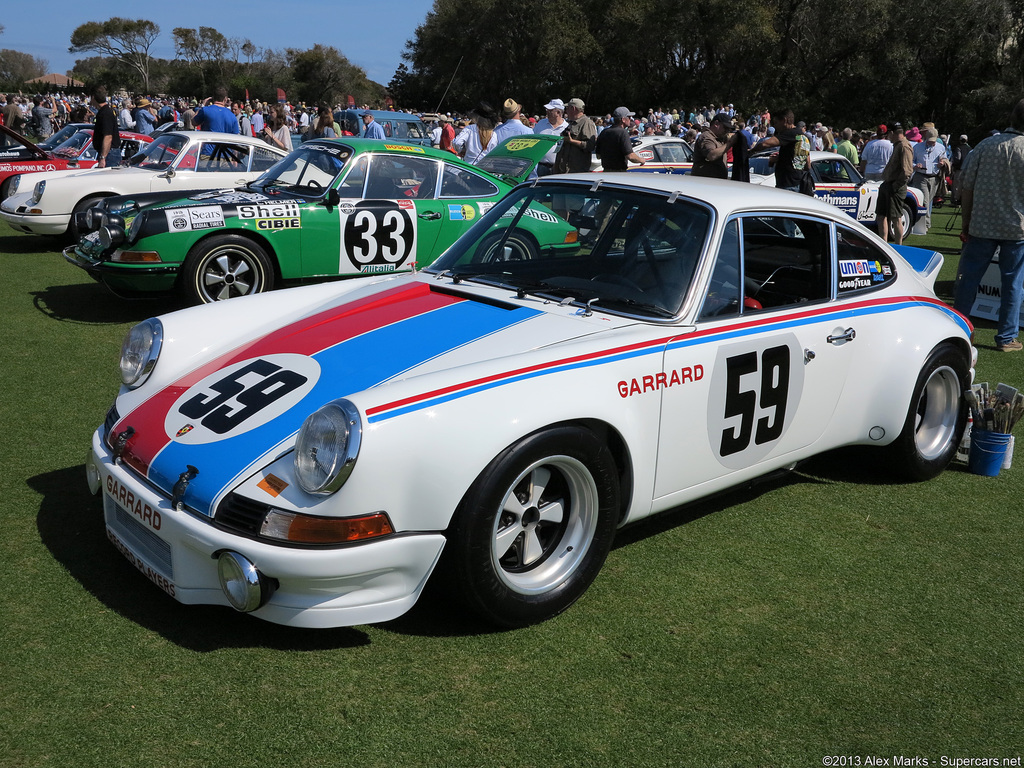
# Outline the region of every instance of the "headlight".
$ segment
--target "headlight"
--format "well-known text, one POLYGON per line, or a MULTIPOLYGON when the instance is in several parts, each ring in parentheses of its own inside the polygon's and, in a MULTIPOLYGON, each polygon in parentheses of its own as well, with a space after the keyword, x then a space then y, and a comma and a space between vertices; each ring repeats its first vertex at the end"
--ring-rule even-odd
POLYGON ((127 387, 136 388, 144 383, 155 366, 160 354, 162 343, 162 325, 159 320, 152 318, 138 324, 128 331, 122 346, 120 362, 121 379, 127 387))
POLYGON ((141 213, 138 213, 131 222, 126 238, 127 242, 134 242, 140 231, 144 222, 145 215, 141 213))
POLYGON ((338 490, 350 475, 358 454, 361 440, 361 421, 358 411, 352 403, 344 399, 339 399, 324 406, 309 416, 300 430, 296 441, 294 462, 296 477, 300 486, 308 493, 327 495, 338 490))
POLYGON ((32 196, 28 202, 28 205, 32 206, 37 204, 41 198, 45 190, 46 185, 46 181, 44 180, 36 183, 32 196))
POLYGON ((21 175, 17 175, 13 177, 10 183, 8 195, 13 195, 18 191, 21 181, 22 177, 21 175))

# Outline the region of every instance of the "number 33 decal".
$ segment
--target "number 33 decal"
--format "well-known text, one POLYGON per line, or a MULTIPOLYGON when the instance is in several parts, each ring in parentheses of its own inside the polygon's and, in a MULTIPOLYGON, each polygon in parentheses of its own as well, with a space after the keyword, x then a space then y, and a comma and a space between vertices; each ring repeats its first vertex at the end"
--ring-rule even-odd
POLYGON ((743 343, 719 349, 713 377, 708 417, 708 436, 713 450, 723 464, 732 467, 748 466, 766 456, 776 445, 793 419, 791 403, 798 403, 803 384, 803 366, 792 367, 796 339, 784 338, 788 342, 765 348, 757 343, 743 343))

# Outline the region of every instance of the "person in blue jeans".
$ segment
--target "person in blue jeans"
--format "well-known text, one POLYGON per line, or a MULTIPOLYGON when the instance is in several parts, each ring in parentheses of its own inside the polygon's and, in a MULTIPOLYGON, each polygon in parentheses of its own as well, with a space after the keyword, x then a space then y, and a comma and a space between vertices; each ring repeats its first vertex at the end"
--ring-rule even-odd
POLYGON ((1001 279, 999 321, 995 339, 997 350, 1007 352, 1020 351, 1023 345, 1017 340, 1021 304, 1024 293, 1024 98, 1012 110, 1010 128, 982 141, 969 155, 963 170, 961 198, 963 224, 961 234, 963 245, 956 281, 954 308, 966 316, 975 302, 979 285, 998 248, 1001 279))

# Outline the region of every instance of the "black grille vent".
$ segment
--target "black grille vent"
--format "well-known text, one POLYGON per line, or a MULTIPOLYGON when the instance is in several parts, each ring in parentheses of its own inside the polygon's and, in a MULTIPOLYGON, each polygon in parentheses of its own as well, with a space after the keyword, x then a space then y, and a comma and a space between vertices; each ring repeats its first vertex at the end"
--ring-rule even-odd
POLYGON ((108 411, 104 420, 102 437, 105 441, 113 426, 119 421, 120 417, 115 405, 114 403, 108 411))
POLYGON ((268 505, 232 493, 228 495, 220 505, 214 519, 218 525, 246 536, 254 537, 258 535, 264 519, 270 509, 268 505))

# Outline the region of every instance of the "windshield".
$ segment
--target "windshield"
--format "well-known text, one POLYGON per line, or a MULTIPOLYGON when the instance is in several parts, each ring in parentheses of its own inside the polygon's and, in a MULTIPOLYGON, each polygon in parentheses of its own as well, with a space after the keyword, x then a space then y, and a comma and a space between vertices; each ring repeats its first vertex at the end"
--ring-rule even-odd
POLYGON ((333 143, 309 142, 302 145, 269 169, 255 182, 255 186, 282 188, 310 195, 322 195, 334 182, 353 153, 349 147, 333 143))
POLYGON ((523 188, 512 192, 426 271, 446 274, 457 281, 470 280, 510 287, 522 295, 531 294, 588 305, 596 310, 666 319, 676 316, 682 308, 712 224, 710 210, 696 203, 681 199, 671 202, 663 195, 610 188, 597 188, 565 184, 523 188))
POLYGON ((149 170, 165 170, 170 166, 181 151, 188 143, 188 138, 178 135, 162 135, 152 142, 143 146, 140 152, 133 156, 128 163, 132 166, 149 170))
POLYGON ((54 149, 53 154, 59 157, 78 157, 86 147, 90 145, 92 137, 92 131, 82 131, 80 130, 54 149))

